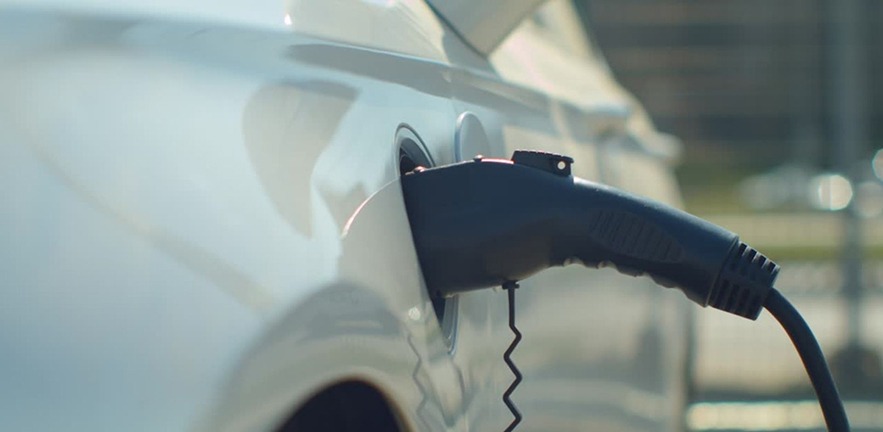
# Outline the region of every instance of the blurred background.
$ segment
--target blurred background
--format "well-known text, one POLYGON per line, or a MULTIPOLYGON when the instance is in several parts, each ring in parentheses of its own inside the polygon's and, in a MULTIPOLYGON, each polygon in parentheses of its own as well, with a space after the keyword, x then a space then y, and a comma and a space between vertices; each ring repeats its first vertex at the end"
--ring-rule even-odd
MULTIPOLYGON (((777 285, 805 315, 823 345, 845 399, 854 430, 883 430, 883 378, 881 374, 883 343, 883 84, 877 79, 883 71, 883 2, 874 0, 575 0, 578 9, 618 80, 643 103, 661 129, 682 139, 684 146, 678 173, 689 211, 729 228, 784 266, 777 285)), ((688 424, 694 430, 822 430, 822 417, 800 361, 778 324, 764 314, 757 324, 704 309, 697 314, 694 375, 688 424)))

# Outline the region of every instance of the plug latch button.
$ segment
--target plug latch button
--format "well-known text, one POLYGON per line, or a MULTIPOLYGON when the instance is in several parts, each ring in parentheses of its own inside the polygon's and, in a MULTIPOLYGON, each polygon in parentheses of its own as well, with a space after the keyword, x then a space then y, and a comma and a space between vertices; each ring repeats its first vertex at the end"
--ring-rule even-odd
POLYGON ((511 159, 514 164, 526 166, 538 169, 563 177, 568 177, 572 175, 572 171, 571 166, 574 162, 573 158, 567 156, 546 152, 536 151, 516 150, 511 159))

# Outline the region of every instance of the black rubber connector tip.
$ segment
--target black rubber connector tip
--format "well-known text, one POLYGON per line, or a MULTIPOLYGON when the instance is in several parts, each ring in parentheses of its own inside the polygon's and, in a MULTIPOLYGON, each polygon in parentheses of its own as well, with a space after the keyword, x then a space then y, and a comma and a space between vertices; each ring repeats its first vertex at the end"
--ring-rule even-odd
POLYGON ((739 242, 731 251, 725 262, 710 294, 709 305, 715 308, 754 320, 758 317, 768 296, 780 269, 777 264, 743 242, 739 242))

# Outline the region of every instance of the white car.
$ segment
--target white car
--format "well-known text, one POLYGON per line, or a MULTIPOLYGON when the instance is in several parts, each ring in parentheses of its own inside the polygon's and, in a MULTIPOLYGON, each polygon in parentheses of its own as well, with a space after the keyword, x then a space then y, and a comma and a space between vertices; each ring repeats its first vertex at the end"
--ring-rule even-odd
MULTIPOLYGON (((440 166, 482 155, 507 159, 515 149, 536 149, 573 156, 574 174, 677 205, 679 197, 670 166, 678 144, 656 131, 639 105, 616 83, 568 2, 531 0, 292 0, 282 1, 52 0, 0 1, 0 431, 195 431, 310 430, 493 431, 508 428, 514 417, 501 399, 514 377, 501 356, 512 341, 505 293, 498 289, 465 293, 445 300, 430 297, 420 274, 401 193, 381 193, 416 166, 440 166)), ((688 382, 690 309, 682 294, 614 271, 570 267, 547 271, 520 284, 516 323, 525 337, 512 356, 525 378, 511 396, 524 418, 516 430, 668 431, 681 429, 688 382)))

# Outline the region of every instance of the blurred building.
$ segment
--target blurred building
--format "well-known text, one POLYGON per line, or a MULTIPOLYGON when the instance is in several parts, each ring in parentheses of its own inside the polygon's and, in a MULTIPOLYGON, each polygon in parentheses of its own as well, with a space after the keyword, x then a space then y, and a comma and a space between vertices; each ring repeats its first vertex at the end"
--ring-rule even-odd
POLYGON ((866 108, 867 141, 859 144, 860 156, 868 158, 883 141, 883 82, 877 79, 883 72, 883 49, 875 42, 883 39, 883 1, 865 0, 856 2, 862 20, 856 39, 839 42, 836 38, 836 9, 842 2, 838 0, 727 0, 705 1, 683 0, 577 0, 616 77, 643 102, 661 129, 679 136, 685 142, 687 163, 722 162, 756 164, 761 160, 770 165, 797 158, 829 169, 836 159, 834 112, 837 106, 834 78, 838 60, 831 50, 832 44, 843 43, 857 48, 859 67, 863 76, 859 97, 866 108))

